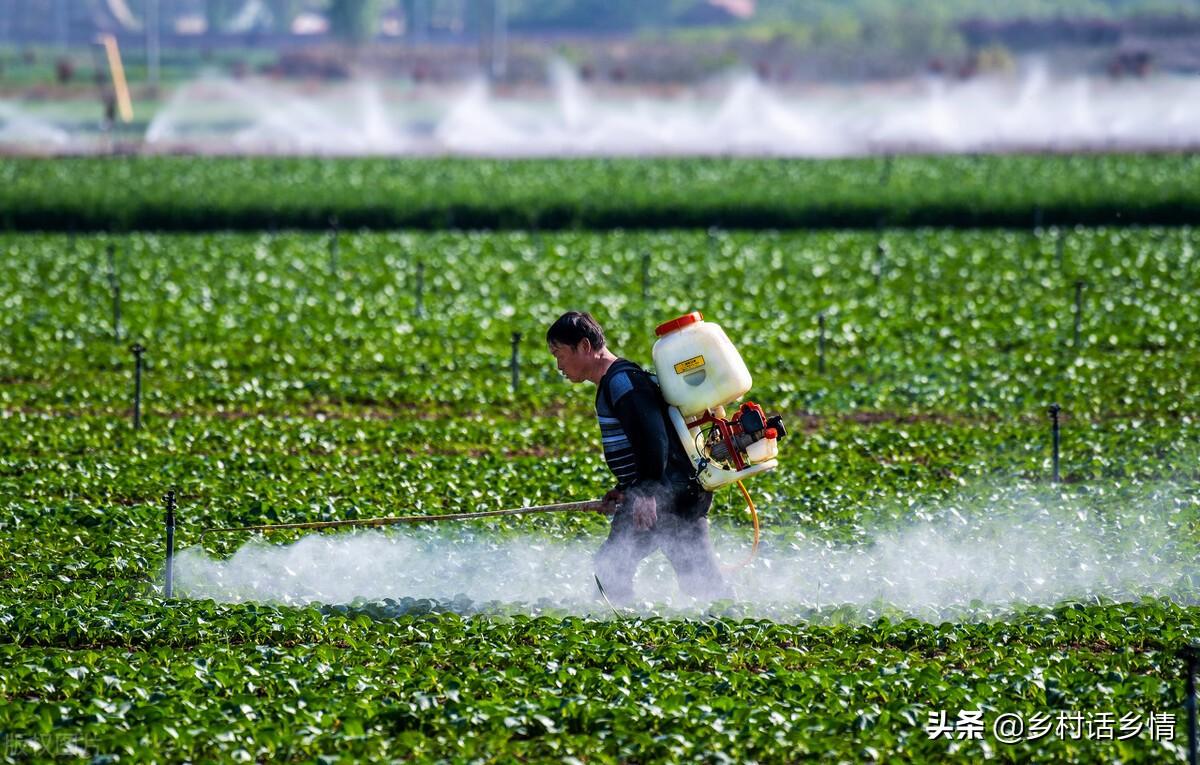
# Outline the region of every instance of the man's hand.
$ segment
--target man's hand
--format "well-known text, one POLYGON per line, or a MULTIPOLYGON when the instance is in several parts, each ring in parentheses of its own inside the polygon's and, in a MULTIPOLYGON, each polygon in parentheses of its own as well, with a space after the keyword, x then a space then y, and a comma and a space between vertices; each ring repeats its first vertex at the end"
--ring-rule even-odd
POLYGON ((640 496, 633 499, 633 504, 632 508, 634 528, 640 530, 650 530, 655 526, 657 518, 656 505, 656 499, 652 496, 640 496))
POLYGON ((624 493, 615 487, 603 496, 601 508, 597 511, 607 515, 613 515, 617 510, 619 505, 624 499, 624 493))

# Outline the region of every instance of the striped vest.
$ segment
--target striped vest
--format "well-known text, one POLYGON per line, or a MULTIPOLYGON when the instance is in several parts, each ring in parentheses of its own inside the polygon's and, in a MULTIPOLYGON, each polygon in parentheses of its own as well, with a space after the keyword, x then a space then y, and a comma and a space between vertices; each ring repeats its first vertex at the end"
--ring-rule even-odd
POLYGON ((644 373, 637 365, 625 359, 617 359, 609 369, 597 390, 596 409, 605 460, 621 488, 631 484, 637 477, 636 461, 632 445, 613 409, 614 403, 633 388, 632 374, 644 373))
POLYGON ((625 359, 617 359, 605 374, 598 387, 596 397, 596 409, 605 461, 615 477, 620 488, 626 488, 639 478, 634 448, 615 413, 614 406, 624 395, 633 391, 635 386, 651 386, 657 403, 657 411, 650 415, 662 417, 668 444, 668 457, 664 479, 674 485, 685 485, 691 481, 693 472, 690 461, 676 437, 666 413, 666 406, 662 399, 655 378, 634 363, 625 359))

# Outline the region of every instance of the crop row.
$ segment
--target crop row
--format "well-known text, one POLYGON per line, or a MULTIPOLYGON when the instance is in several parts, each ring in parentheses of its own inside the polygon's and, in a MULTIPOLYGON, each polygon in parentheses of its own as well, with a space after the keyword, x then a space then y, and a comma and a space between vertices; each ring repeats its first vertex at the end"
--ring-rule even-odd
POLYGON ((644 760, 789 761, 805 757, 840 760, 930 761, 954 754, 1013 762, 1162 761, 1182 752, 1182 740, 1154 741, 1147 732, 1121 742, 1057 736, 1010 746, 984 741, 931 740, 924 729, 931 710, 985 709, 989 722, 997 713, 1068 709, 1146 715, 1180 708, 1179 665, 1169 649, 1171 636, 1198 629, 1194 612, 1162 603, 1031 610, 1009 623, 938 627, 913 620, 831 628, 752 622, 638 620, 606 623, 582 619, 465 620, 451 614, 377 623, 362 615, 324 617, 316 611, 189 603, 164 610, 160 603, 136 600, 125 605, 154 631, 176 636, 199 623, 210 636, 199 655, 152 639, 135 651, 99 645, 70 652, 1 644, 0 694, 28 701, 0 706, 0 720, 12 762, 31 753, 25 742, 56 741, 55 756, 118 755, 122 761, 245 759, 350 761, 378 757, 496 762, 506 758, 603 762, 644 760))
POLYGON ((543 346, 544 329, 563 309, 591 309, 607 327, 615 350, 646 364, 657 323, 697 308, 724 328, 741 348, 756 379, 755 397, 791 411, 967 412, 1029 417, 1056 400, 1072 415, 1091 418, 1120 413, 1178 414, 1200 410, 1200 313, 1195 307, 1200 243, 1193 229, 1079 229, 1033 234, 1013 232, 756 233, 361 234, 201 235, 140 234, 121 236, 10 235, 0 240, 0 324, 8 351, 0 354, 0 403, 9 408, 91 412, 128 408, 131 400, 132 341, 146 345, 145 407, 161 416, 196 410, 236 412, 345 406, 405 408, 415 412, 553 409, 570 398, 543 346), (522 334, 516 351, 517 390, 513 391, 513 333, 522 334))
MULTIPOLYGON (((53 517, 7 515, 5 523, 36 533, 53 530, 57 524, 138 523, 159 530, 159 499, 168 488, 177 487, 188 504, 183 521, 191 530, 232 520, 250 523, 330 519, 400 512, 443 512, 457 508, 491 509, 595 497, 607 489, 609 479, 594 449, 594 425, 586 411, 574 408, 554 417, 440 417, 434 420, 318 419, 306 417, 232 419, 191 415, 178 419, 149 419, 137 434, 124 416, 58 417, 8 416, 0 419, 6 451, 0 458, 0 493, 58 508, 53 517)), ((787 467, 754 483, 765 518, 772 523, 814 522, 843 540, 863 535, 863 526, 894 525, 911 519, 914 511, 904 497, 952 492, 978 482, 1038 486, 1049 477, 1049 429, 1042 421, 904 419, 869 422, 832 418, 818 421, 794 421, 784 454, 787 467)), ((1200 422, 1186 416, 1182 421, 1142 418, 1066 423, 1063 429, 1063 470, 1068 482, 1114 486, 1168 480, 1195 481, 1200 453, 1200 422)), ((714 518, 737 517, 739 506, 730 495, 714 518)), ((589 523, 568 523, 564 533, 596 528, 589 523)))
POLYGON ((190 230, 288 228, 326 228, 335 216, 343 227, 458 229, 658 228, 709 227, 760 229, 907 226, 989 226, 1195 224, 1200 218, 1200 156, 1165 155, 891 157, 826 161, 765 159, 596 159, 544 160, 211 158, 147 157, 0 160, 0 227, 24 230, 190 230))

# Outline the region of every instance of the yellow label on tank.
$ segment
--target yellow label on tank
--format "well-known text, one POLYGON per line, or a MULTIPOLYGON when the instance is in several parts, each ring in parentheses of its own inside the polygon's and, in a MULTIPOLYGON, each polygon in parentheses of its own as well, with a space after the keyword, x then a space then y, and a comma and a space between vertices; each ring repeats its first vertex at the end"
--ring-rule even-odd
POLYGON ((699 355, 678 363, 674 365, 674 369, 677 374, 682 374, 686 372, 694 370, 704 366, 705 362, 703 355, 699 355))

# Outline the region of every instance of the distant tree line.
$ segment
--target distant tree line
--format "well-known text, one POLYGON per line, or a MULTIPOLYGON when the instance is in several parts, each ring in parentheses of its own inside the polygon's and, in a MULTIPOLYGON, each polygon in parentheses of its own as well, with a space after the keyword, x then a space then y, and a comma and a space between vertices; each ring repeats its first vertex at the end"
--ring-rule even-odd
MULTIPOLYGON (((949 25, 967 18, 1046 18, 1059 16, 1109 18, 1123 18, 1139 15, 1177 15, 1200 16, 1200 3, 1196 0, 1011 0, 1000 4, 991 0, 940 0, 936 2, 921 0, 756 0, 754 14, 750 18, 732 23, 755 27, 777 26, 782 29, 808 27, 817 32, 841 38, 879 36, 875 28, 904 23, 908 19, 949 25)), ((696 11, 706 0, 533 0, 507 0, 511 25, 517 29, 586 29, 624 31, 666 28, 688 23, 694 18, 702 18, 696 11)))
MULTIPOLYGON (((335 37, 359 43, 375 37, 385 12, 400 17, 408 34, 418 36, 439 25, 465 32, 488 28, 499 3, 509 29, 514 33, 679 34, 705 34, 704 30, 762 39, 782 39, 799 48, 868 46, 881 49, 932 52, 963 44, 959 28, 965 20, 994 21, 1059 18, 1117 20, 1145 17, 1200 19, 1200 0, 1007 0, 937 0, 742 0, 754 10, 747 18, 724 15, 719 5, 703 0, 437 0, 261 0, 273 32, 287 33, 296 17, 305 11, 326 14, 335 37)), ((246 0, 202 0, 209 31, 219 34, 230 31, 230 24, 246 6, 246 0)), ((39 18, 53 18, 56 0, 19 0, 39 18)), ((163 15, 198 4, 174 0, 160 0, 163 15)), ((143 18, 147 0, 124 0, 136 15, 143 18)))
MULTIPOLYGON (((1083 17, 1113 19, 1142 15, 1175 15, 1200 16, 1200 0, 1009 0, 1001 4, 990 0, 939 0, 936 4, 919 0, 756 0, 753 16, 729 23, 756 28, 777 27, 781 30, 810 30, 813 41, 858 39, 885 36, 878 29, 919 22, 949 25, 967 18, 1001 19, 1016 18, 1083 17)), ((542 31, 564 30, 608 32, 663 30, 711 17, 696 13, 707 2, 701 0, 503 0, 509 25, 513 30, 542 31)), ((493 0, 264 0, 278 28, 285 29, 300 12, 308 10, 328 13, 333 30, 345 36, 361 38, 375 33, 382 13, 396 8, 410 22, 448 15, 467 17, 493 12, 493 0)), ((205 0, 211 29, 227 22, 246 0, 205 0)))

